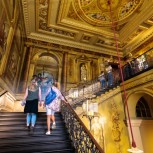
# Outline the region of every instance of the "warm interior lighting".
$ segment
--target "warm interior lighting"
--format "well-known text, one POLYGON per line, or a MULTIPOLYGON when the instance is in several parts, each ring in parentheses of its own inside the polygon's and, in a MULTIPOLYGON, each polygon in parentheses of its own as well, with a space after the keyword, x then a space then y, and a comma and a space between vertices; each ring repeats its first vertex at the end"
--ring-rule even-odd
POLYGON ((106 122, 106 117, 102 116, 100 116, 99 122, 102 126, 104 130, 104 125, 106 122))
POLYGON ((98 103, 94 102, 92 102, 92 98, 89 98, 85 101, 87 102, 84 102, 82 106, 84 113, 85 114, 81 117, 85 117, 89 120, 90 126, 90 131, 92 126, 92 124, 91 126, 92 122, 92 119, 99 116, 95 115, 96 112, 98 112, 98 103))
POLYGON ((129 149, 128 148, 128 152, 137 153, 143 153, 143 151, 138 149, 139 148, 135 148, 131 147, 133 148, 129 149))
POLYGON ((129 149, 127 150, 135 153, 140 153, 139 149, 137 149, 136 142, 135 142, 132 128, 130 116, 129 111, 127 100, 127 96, 125 87, 124 82, 123 74, 122 69, 121 61, 118 47, 118 42, 117 38, 116 33, 115 25, 112 12, 112 0, 108 0, 107 2, 109 7, 110 7, 110 15, 112 23, 112 27, 114 34, 114 39, 116 43, 116 48, 119 64, 120 72, 121 74, 122 84, 124 95, 124 103, 125 107, 127 110, 127 117, 129 118, 127 118, 129 122, 129 126, 131 134, 132 140, 132 144, 131 142, 132 149, 129 149))

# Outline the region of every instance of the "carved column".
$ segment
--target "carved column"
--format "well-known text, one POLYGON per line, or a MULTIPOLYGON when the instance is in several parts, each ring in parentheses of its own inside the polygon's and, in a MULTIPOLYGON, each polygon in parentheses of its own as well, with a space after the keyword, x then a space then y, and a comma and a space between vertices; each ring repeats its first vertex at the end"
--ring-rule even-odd
MULTIPOLYGON (((58 77, 58 81, 61 85, 62 72, 62 66, 59 66, 58 77)), ((61 86, 60 85, 60 87, 61 87, 61 86)))
POLYGON ((88 77, 87 76, 87 81, 92 80, 92 72, 91 61, 88 61, 87 64, 87 69, 88 69, 87 73, 88 77))
POLYGON ((63 58, 63 73, 62 77, 63 75, 62 81, 63 85, 62 86, 62 91, 65 91, 66 90, 67 76, 67 72, 68 58, 68 53, 64 53, 63 58))

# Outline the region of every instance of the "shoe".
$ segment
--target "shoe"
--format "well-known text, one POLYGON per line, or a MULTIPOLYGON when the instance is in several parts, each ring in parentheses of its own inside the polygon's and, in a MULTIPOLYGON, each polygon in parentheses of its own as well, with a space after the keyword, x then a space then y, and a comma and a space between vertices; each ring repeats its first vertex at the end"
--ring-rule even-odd
POLYGON ((35 127, 33 126, 31 126, 31 130, 34 131, 35 127))
POLYGON ((28 129, 30 132, 30 126, 26 126, 25 130, 26 129, 28 129))
POLYGON ((52 125, 52 129, 55 129, 56 128, 56 124, 54 122, 52 125))
POLYGON ((51 135, 51 131, 47 131, 46 134, 47 135, 51 135))

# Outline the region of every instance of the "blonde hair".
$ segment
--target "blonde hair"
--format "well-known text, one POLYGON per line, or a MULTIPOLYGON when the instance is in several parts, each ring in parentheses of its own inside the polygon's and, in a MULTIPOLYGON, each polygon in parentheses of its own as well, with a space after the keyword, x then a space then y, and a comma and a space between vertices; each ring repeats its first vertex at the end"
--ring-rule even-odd
POLYGON ((29 90, 35 91, 38 87, 37 81, 34 79, 32 79, 29 86, 29 90))

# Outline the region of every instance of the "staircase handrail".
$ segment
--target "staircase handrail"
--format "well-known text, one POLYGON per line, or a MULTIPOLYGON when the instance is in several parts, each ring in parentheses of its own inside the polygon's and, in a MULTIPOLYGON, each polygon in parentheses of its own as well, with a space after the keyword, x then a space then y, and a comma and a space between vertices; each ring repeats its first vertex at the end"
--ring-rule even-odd
POLYGON ((86 152, 97 153, 104 153, 104 151, 100 146, 92 135, 82 121, 78 116, 69 103, 67 104, 63 103, 62 105, 61 112, 65 121, 66 125, 67 128, 70 135, 70 137, 77 152, 88 153, 86 152))
POLYGON ((7 90, 3 90, 1 94, 0 93, 0 97, 1 97, 8 92, 7 90))
MULTIPOLYGON (((78 88, 79 90, 84 88, 92 84, 94 83, 92 82, 98 82, 98 77, 92 80, 89 80, 85 82, 79 84, 75 87, 74 88, 78 88)), ((70 90, 73 89, 73 88, 72 88, 68 90, 64 92, 63 91, 63 95, 67 96, 68 95, 70 90)))
MULTIPOLYGON (((88 83, 80 86, 75 87, 77 90, 78 88, 78 94, 82 89, 83 91, 82 95, 81 95, 76 98, 72 98, 73 100, 72 106, 74 104, 76 104, 80 102, 80 101, 85 100, 87 99, 86 94, 88 95, 90 94, 85 91, 88 87, 97 83, 98 83, 98 79, 96 77, 96 79, 88 81, 88 83)), ((95 85, 94 87, 94 91, 93 89, 92 93, 89 93, 93 95, 94 94, 101 89, 98 87, 97 86, 95 90, 95 85)), ((66 97, 71 98, 67 96, 69 96, 69 91, 72 89, 75 89, 73 88, 72 88, 69 90, 65 92, 62 92, 62 94, 66 97)))

